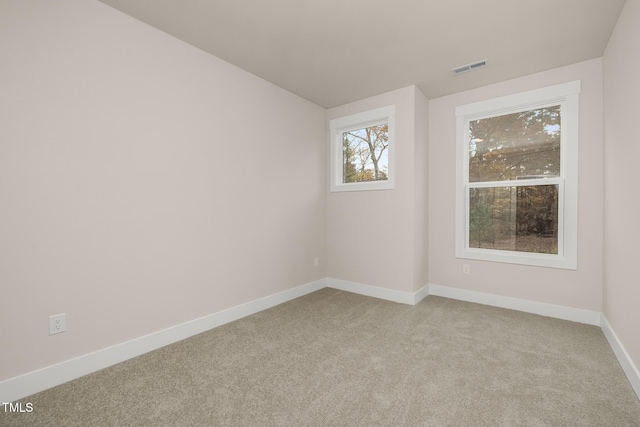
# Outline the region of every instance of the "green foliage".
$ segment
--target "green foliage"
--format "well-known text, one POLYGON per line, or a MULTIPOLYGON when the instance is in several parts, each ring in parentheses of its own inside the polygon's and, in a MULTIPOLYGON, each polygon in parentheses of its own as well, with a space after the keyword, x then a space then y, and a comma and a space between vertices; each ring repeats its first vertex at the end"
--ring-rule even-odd
POLYGON ((355 155, 354 151, 351 147, 348 139, 345 132, 343 136, 343 174, 345 183, 356 182, 356 178, 357 172, 353 157, 355 155))
POLYGON ((469 235, 470 242, 494 242, 496 235, 494 225, 490 210, 484 202, 481 200, 473 204, 470 210, 469 235))

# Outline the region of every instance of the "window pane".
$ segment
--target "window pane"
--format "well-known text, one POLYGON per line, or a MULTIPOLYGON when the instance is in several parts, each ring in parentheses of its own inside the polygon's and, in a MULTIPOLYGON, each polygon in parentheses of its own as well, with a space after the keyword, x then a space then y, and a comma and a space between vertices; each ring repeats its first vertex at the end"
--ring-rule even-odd
POLYGON ((469 149, 469 182, 497 181, 560 176, 560 150, 561 114, 559 105, 472 121, 469 125, 470 138, 469 149))
POLYGON ((388 123, 350 131, 343 133, 343 183, 387 180, 388 174, 388 123))
POLYGON ((524 252, 558 254, 558 185, 541 185, 539 186, 517 186, 490 188, 471 188, 469 199, 469 247, 524 252))

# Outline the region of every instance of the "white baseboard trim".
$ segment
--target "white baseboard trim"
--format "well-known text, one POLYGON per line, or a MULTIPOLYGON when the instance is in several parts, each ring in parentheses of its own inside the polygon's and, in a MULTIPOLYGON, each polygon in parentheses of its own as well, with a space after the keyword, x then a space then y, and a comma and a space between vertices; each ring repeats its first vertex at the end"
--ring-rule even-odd
POLYGON ((433 295, 520 311, 593 325, 601 327, 604 334, 640 400, 640 372, 631 359, 602 313, 490 294, 431 284, 425 286, 414 293, 393 290, 336 279, 326 278, 300 286, 215 313, 135 339, 0 382, 0 402, 11 402, 116 364, 181 340, 327 287, 410 305, 415 305, 429 295, 433 295))
POLYGON ((11 402, 116 364, 178 341, 286 302, 326 287, 326 279, 319 280, 218 312, 144 336, 22 375, 0 382, 0 402, 11 402))
POLYGON ((604 314, 601 314, 601 328, 609 344, 617 358, 631 385, 640 400, 640 371, 633 362, 626 350, 611 327, 604 314))
POLYGON ((414 293, 400 291, 352 282, 339 279, 327 278, 327 287, 381 299, 410 305, 414 305, 429 294, 429 287, 426 285, 418 291, 414 293))
POLYGON ((413 304, 414 305, 418 303, 425 298, 430 294, 430 289, 429 285, 425 285, 419 290, 416 293, 412 294, 414 295, 414 299, 413 304))
POLYGON ((491 294, 432 284, 429 284, 429 295, 433 295, 470 302, 509 309, 555 318, 577 322, 591 325, 600 326, 600 317, 601 313, 593 311, 551 304, 491 294))

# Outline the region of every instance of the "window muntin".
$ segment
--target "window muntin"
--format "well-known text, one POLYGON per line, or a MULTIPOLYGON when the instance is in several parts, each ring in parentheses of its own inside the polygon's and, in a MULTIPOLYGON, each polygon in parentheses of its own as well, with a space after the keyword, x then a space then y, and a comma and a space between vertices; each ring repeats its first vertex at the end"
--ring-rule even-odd
POLYGON ((578 97, 581 82, 576 81, 537 90, 467 105, 456 108, 457 132, 456 257, 572 269, 577 268, 577 167, 578 97))
POLYGON ((335 119, 330 121, 331 138, 330 187, 331 192, 394 189, 394 160, 395 106, 393 105, 335 119))

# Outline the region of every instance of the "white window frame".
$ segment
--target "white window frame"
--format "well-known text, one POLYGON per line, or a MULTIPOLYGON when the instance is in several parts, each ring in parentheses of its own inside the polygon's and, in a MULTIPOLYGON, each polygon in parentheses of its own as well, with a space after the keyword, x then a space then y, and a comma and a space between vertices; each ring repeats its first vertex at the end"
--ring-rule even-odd
MULTIPOLYGON (((455 256, 459 258, 547 267, 577 270, 578 190, 578 116, 580 80, 456 107, 456 237, 455 256), (558 254, 547 254, 476 248, 469 248, 469 188, 477 183, 469 183, 469 125, 470 121, 540 108, 554 105, 561 105, 561 131, 560 176, 556 178, 545 178, 529 180, 514 180, 509 186, 540 184, 558 185, 558 254)), ((503 180, 495 186, 504 186, 503 180)), ((488 182, 482 186, 491 186, 488 182)))
POLYGON ((380 190, 389 190, 394 188, 395 180, 395 105, 391 105, 331 120, 330 121, 331 149, 330 160, 330 192, 380 190), (386 180, 344 183, 342 134, 349 131, 368 127, 388 123, 388 145, 387 149, 388 163, 388 171, 386 180))

